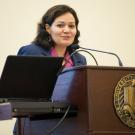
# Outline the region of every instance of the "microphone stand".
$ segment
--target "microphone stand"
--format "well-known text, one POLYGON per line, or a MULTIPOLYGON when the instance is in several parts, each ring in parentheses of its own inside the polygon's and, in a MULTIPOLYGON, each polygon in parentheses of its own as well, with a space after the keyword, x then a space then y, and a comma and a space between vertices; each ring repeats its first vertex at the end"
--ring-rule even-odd
POLYGON ((103 51, 92 49, 81 47, 79 45, 79 48, 86 50, 88 50, 98 52, 109 54, 116 56, 118 60, 119 66, 123 66, 122 62, 117 54, 110 52, 103 51))

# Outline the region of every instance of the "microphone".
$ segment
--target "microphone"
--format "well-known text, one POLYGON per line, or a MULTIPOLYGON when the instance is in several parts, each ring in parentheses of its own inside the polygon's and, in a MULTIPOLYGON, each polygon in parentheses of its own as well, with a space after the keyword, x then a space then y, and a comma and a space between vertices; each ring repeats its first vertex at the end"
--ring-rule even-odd
MULTIPOLYGON (((80 47, 78 44, 73 44, 69 46, 68 45, 67 50, 68 50, 70 55, 69 56, 71 57, 76 53, 80 51, 86 52, 87 53, 91 55, 95 61, 95 62, 98 67, 98 63, 96 59, 89 51, 82 49, 79 49, 80 47), (78 48, 79 50, 77 50, 78 48)), ((62 66, 59 70, 57 74, 57 76, 58 76, 63 73, 63 69, 64 69, 66 64, 67 64, 68 61, 66 60, 64 65, 62 65, 62 66)))
POLYGON ((119 66, 123 66, 123 64, 121 60, 118 55, 112 52, 104 51, 93 49, 92 49, 81 47, 77 44, 75 44, 71 46, 76 49, 76 50, 80 48, 84 50, 88 50, 97 52, 104 53, 108 54, 113 55, 118 59, 119 66))
MULTIPOLYGON (((71 55, 75 53, 78 48, 79 50, 79 45, 75 44, 71 44, 71 45, 67 47, 68 53, 69 51, 69 55, 71 58, 71 55)), ((62 75, 63 69, 64 69, 66 64, 67 64, 68 60, 65 60, 65 62, 58 71, 57 75, 58 77, 61 73, 62 75)), ((65 59, 64 56, 63 58, 65 59)))

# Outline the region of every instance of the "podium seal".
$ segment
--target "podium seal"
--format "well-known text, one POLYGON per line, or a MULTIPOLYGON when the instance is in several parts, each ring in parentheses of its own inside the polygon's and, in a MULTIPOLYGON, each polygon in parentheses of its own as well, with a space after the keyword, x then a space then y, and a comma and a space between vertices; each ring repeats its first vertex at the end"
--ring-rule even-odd
POLYGON ((121 121, 126 125, 131 128, 135 128, 135 74, 129 74, 127 75, 120 79, 120 80, 117 84, 115 88, 114 95, 114 104, 116 112, 121 121))

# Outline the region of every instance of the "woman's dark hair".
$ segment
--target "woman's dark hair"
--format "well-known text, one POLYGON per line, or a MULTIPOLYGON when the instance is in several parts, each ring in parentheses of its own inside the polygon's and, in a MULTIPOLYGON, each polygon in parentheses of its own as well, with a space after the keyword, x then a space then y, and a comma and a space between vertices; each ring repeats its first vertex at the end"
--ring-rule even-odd
POLYGON ((49 24, 51 26, 53 22, 54 22, 56 18, 64 14, 69 12, 70 13, 74 16, 75 20, 76 27, 77 31, 73 44, 78 44, 79 40, 78 39, 80 35, 80 33, 78 29, 78 25, 79 21, 76 13, 75 10, 70 7, 66 5, 57 5, 51 8, 46 12, 42 18, 41 22, 38 25, 37 35, 33 42, 33 43, 37 43, 36 44, 41 46, 47 49, 50 49, 53 45, 54 47, 54 43, 52 39, 51 38, 51 37, 47 31, 46 32, 45 24, 49 24))

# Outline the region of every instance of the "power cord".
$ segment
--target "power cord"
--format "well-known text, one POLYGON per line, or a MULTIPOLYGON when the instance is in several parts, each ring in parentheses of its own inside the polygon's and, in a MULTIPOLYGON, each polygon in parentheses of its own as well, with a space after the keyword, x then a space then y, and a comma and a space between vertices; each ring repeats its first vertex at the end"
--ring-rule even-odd
POLYGON ((69 111, 70 107, 70 104, 67 108, 67 109, 63 116, 60 120, 59 122, 58 120, 58 122, 53 128, 48 131, 45 135, 51 135, 58 126, 63 122, 67 115, 69 111))

